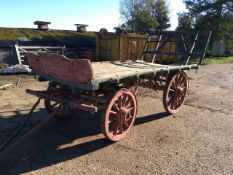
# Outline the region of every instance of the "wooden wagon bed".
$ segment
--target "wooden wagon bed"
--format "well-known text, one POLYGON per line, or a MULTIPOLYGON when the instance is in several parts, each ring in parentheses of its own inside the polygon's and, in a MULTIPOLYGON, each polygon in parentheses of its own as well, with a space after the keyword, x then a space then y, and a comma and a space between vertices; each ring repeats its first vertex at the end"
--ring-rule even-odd
POLYGON ((167 72, 175 70, 182 70, 197 69, 198 65, 195 64, 191 65, 163 65, 159 64, 149 63, 139 60, 134 61, 118 62, 120 61, 112 62, 107 61, 103 62, 93 62, 91 63, 87 60, 73 60, 61 55, 48 53, 40 53, 36 54, 32 53, 28 53, 27 57, 29 62, 32 67, 34 72, 46 79, 50 80, 66 85, 83 89, 92 90, 98 90, 101 83, 105 83, 115 81, 119 81, 126 78, 130 78, 137 79, 141 76, 148 75, 154 76, 158 73, 167 72))
POLYGON ((100 82, 100 83, 114 80, 118 80, 129 77, 135 76, 139 76, 149 74, 155 74, 159 72, 169 71, 176 70, 182 70, 195 69, 199 67, 195 64, 191 65, 184 65, 180 66, 176 65, 165 65, 150 63, 145 62, 140 60, 135 60, 137 61, 116 62, 98 62, 92 63, 93 73, 94 71, 94 76, 93 80, 96 82, 100 82))
POLYGON ((177 112, 185 102, 188 90, 188 79, 184 70, 194 69, 198 68, 198 65, 163 65, 141 61, 111 62, 91 62, 85 59, 81 59, 73 60, 61 55, 48 53, 28 53, 27 57, 29 63, 36 74, 50 81, 47 90, 43 91, 26 90, 26 92, 36 96, 40 99, 44 99, 45 110, 52 115, 54 111, 58 110, 60 116, 66 117, 72 110, 82 110, 92 112, 102 111, 101 120, 101 126, 103 134, 109 139, 113 141, 118 141, 124 138, 130 130, 134 123, 137 112, 137 102, 136 95, 139 87, 152 89, 156 91, 163 91, 163 104, 166 111, 173 114, 177 112))

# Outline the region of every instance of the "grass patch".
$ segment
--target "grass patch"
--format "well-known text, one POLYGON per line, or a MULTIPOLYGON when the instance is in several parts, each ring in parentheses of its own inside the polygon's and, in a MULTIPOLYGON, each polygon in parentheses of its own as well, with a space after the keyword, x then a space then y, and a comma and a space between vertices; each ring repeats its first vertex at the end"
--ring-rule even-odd
POLYGON ((233 56, 231 57, 211 57, 205 58, 204 62, 207 63, 223 63, 221 64, 228 63, 233 63, 233 56))
POLYGON ((95 32, 93 32, 79 33, 75 31, 63 30, 46 30, 46 31, 34 29, 14 28, 0 28, 0 40, 3 41, 16 41, 20 38, 24 38, 25 37, 29 39, 39 39, 47 37, 56 38, 61 37, 61 38, 65 37, 70 38, 82 38, 84 37, 95 38, 95 32))
POLYGON ((40 44, 38 45, 61 45, 59 46, 65 45, 68 47, 75 47, 73 48, 81 47, 85 47, 89 46, 91 47, 95 47, 96 33, 94 32, 90 32, 80 33, 75 31, 65 30, 46 30, 48 31, 34 29, 24 28, 0 28, 0 42, 13 43, 17 42, 18 41, 23 38, 25 38, 40 44))

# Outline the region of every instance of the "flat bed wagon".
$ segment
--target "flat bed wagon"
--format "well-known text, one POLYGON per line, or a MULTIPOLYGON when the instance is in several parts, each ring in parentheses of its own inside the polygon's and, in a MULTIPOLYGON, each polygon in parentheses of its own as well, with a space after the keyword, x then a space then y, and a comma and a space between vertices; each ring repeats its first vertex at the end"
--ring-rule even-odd
POLYGON ((150 62, 143 60, 112 61, 96 62, 91 62, 85 59, 79 59, 73 60, 61 55, 48 53, 27 53, 27 59, 35 74, 40 76, 41 79, 50 81, 47 90, 41 91, 36 91, 28 89, 27 92, 44 99, 45 108, 48 113, 52 113, 59 108, 57 117, 66 117, 73 109, 79 109, 91 112, 102 112, 100 125, 103 133, 110 141, 118 141, 124 138, 133 126, 138 110, 136 94, 139 86, 145 88, 163 91, 163 104, 166 111, 172 114, 178 112, 184 103, 187 96, 189 86, 186 71, 193 69, 197 69, 203 60, 210 37, 211 32, 193 32, 193 38, 190 42, 185 40, 182 32, 157 32, 150 35, 147 40, 142 54, 143 59, 147 54, 152 58, 150 62), (177 56, 177 62, 167 65, 155 63, 154 59, 159 54, 177 56), (176 42, 178 48, 183 48, 173 52, 163 52, 166 43, 176 42), (198 41, 198 36, 204 45, 197 53, 194 49, 198 41), (199 62, 196 64, 188 64, 192 55, 199 62), (148 51, 147 48, 150 43, 156 43, 153 51, 148 51), (155 36, 156 40, 149 40, 155 36), (162 37, 166 38, 163 40, 157 39, 162 37), (201 34, 207 38, 200 37, 201 34))

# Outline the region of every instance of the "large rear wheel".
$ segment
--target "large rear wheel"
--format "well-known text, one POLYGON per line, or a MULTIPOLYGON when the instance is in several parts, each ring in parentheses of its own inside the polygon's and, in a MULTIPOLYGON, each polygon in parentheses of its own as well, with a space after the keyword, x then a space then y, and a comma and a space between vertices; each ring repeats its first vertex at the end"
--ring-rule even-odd
POLYGON ((104 135, 110 140, 115 142, 120 140, 124 138, 128 133, 134 124, 137 112, 137 103, 135 95, 133 91, 126 89, 122 89, 118 91, 117 91, 107 105, 105 109, 102 113, 101 122, 101 128, 104 135))
POLYGON ((186 99, 188 90, 189 83, 188 85, 188 80, 187 76, 185 72, 179 72, 172 76, 168 79, 166 87, 163 93, 163 104, 166 111, 172 114, 177 113, 180 109, 184 103, 186 99))

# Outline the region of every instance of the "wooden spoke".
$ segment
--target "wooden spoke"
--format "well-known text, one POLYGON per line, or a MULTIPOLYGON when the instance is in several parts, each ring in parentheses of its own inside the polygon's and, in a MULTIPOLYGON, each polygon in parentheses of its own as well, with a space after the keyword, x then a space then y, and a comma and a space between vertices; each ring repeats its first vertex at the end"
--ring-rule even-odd
POLYGON ((126 108, 132 101, 130 100, 133 100, 129 98, 126 102, 125 105, 126 108))
POLYGON ((120 109, 122 106, 122 97, 121 95, 118 99, 118 105, 120 109))
POLYGON ((109 124, 115 123, 116 119, 117 118, 113 118, 109 120, 109 124))
POLYGON ((129 111, 134 110, 134 107, 130 107, 126 109, 129 111))
POLYGON ((178 104, 181 104, 183 100, 183 97, 180 97, 178 100, 178 104))
POLYGON ((113 128, 113 135, 117 135, 118 127, 119 127, 118 122, 115 122, 113 128))
POLYGON ((185 79, 186 78, 182 77, 181 82, 181 86, 183 86, 184 88, 185 84, 185 79))
POLYGON ((123 132, 123 123, 120 123, 119 126, 119 134, 122 134, 123 132))
POLYGON ((119 111, 119 108, 115 102, 113 105, 113 107, 114 109, 118 111, 119 111))
POLYGON ((127 107, 125 106, 127 99, 128 101, 128 97, 129 96, 125 95, 122 100, 122 103, 123 107, 127 107))
POLYGON ((124 122, 125 129, 126 128, 130 127, 128 126, 130 125, 126 122, 124 122))
POLYGON ((54 107, 58 105, 60 103, 58 102, 55 103, 50 106, 53 107, 54 107))
POLYGON ((117 112, 113 111, 110 111, 111 114, 116 115, 117 115, 117 112))
POLYGON ((172 88, 170 89, 168 90, 172 92, 176 91, 172 88))

